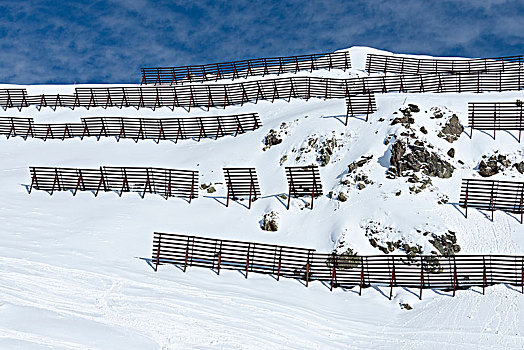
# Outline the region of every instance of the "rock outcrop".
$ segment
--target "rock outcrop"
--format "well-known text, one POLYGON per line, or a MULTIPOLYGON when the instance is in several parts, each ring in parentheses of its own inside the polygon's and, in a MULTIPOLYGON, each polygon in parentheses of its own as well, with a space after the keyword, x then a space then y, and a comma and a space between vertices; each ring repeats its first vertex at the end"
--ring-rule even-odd
POLYGON ((451 118, 447 121, 443 128, 438 134, 437 136, 443 138, 450 143, 454 142, 454 141, 458 140, 464 130, 464 128, 461 124, 458 117, 454 113, 451 118))
POLYGON ((424 143, 418 140, 411 144, 398 138, 391 148, 390 166, 388 170, 388 175, 395 177, 403 177, 412 175, 412 173, 421 171, 424 174, 431 177, 449 178, 453 175, 454 168, 450 163, 440 158, 437 153, 428 151, 424 143))

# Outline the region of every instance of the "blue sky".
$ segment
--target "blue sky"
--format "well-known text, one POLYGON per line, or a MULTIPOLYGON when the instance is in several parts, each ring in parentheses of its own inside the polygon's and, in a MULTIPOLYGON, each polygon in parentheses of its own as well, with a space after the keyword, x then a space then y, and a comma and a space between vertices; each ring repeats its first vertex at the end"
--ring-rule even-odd
POLYGON ((524 0, 427 0, 283 1, 162 1, 133 0, 93 1, 50 1, 0 0, 0 82, 27 84, 60 83, 140 83, 139 68, 145 66, 168 66, 209 63, 250 58, 327 52, 356 45, 371 46, 396 52, 481 57, 522 54, 524 45, 524 0))

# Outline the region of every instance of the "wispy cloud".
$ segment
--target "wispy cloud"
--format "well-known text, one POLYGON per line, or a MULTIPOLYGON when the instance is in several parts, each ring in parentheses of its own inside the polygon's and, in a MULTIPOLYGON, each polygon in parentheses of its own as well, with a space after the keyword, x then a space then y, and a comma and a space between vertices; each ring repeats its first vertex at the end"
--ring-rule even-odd
POLYGON ((401 0, 320 0, 312 2, 296 1, 178 1, 118 0, 85 2, 81 1, 51 1, 5 0, 0 3, 0 81, 8 83, 37 83, 108 82, 135 83, 139 81, 139 67, 195 64, 254 57, 299 54, 330 51, 355 45, 366 45, 397 52, 468 56, 472 57, 520 54, 524 43, 522 27, 524 8, 522 1, 510 0, 449 0, 437 1, 401 0))

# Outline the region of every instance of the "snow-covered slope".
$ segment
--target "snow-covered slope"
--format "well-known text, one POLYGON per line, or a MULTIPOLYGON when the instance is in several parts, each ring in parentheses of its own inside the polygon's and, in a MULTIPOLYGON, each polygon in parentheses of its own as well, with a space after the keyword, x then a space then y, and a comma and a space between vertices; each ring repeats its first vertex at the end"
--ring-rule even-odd
MULTIPOLYGON (((472 210, 467 221, 457 207, 462 177, 479 176, 476 169, 483 155, 504 154, 514 163, 524 160, 524 148, 509 133, 499 133, 496 140, 477 130, 470 141, 468 128, 453 144, 437 136, 453 113, 467 126, 467 101, 512 101, 524 98, 524 92, 480 94, 376 94, 378 110, 367 122, 355 117, 344 127, 345 104, 344 100, 276 101, 206 111, 110 109, 79 109, 7 110, 1 116, 28 116, 39 122, 77 122, 84 116, 180 117, 259 112, 264 127, 237 137, 228 136, 217 140, 163 142, 102 139, 68 140, 0 139, 0 191, 2 198, 0 214, 0 348, 249 348, 414 348, 522 348, 524 329, 521 320, 524 298, 510 286, 490 286, 485 297, 476 290, 462 291, 454 298, 443 292, 425 291, 421 302, 416 292, 395 288, 393 301, 389 301, 385 287, 367 288, 360 298, 354 291, 337 289, 332 292, 320 283, 311 283, 307 289, 297 280, 276 281, 268 276, 250 275, 248 281, 238 272, 224 271, 220 277, 208 270, 191 269, 185 274, 174 266, 162 266, 156 274, 143 258, 150 258, 153 231, 173 232, 203 236, 310 247, 326 253, 340 246, 349 247, 361 254, 382 254, 370 244, 370 237, 381 243, 398 241, 419 246, 427 253, 435 250, 425 232, 437 235, 455 231, 460 253, 524 254, 524 229, 515 216, 496 211, 494 223, 480 212, 472 210), (44 192, 27 193, 29 165, 83 167, 106 165, 199 169, 202 183, 213 183, 214 194, 203 190, 193 203, 151 195, 126 194, 104 193, 95 198, 91 193, 55 193, 52 197, 44 192), (387 178, 393 142, 408 132, 456 169, 450 179, 431 178, 432 184, 418 192, 405 177, 387 178), (325 194, 310 211, 302 199, 292 199, 289 212, 285 207, 286 201, 277 196, 287 191, 284 165, 320 163, 328 139, 335 145, 328 163, 320 169, 325 194), (263 196, 248 211, 243 201, 225 207, 226 190, 221 170, 226 166, 256 166, 263 196), (279 213, 278 232, 261 231, 260 220, 269 210, 279 213), (419 107, 407 129, 401 123, 390 125, 410 103, 419 107), (264 139, 272 128, 282 136, 282 142, 265 150, 264 139), (366 155, 373 158, 348 175, 348 165, 366 155), (409 303, 413 310, 401 309, 400 303, 409 303), (453 159, 446 154, 451 147, 456 150, 453 159), (348 199, 343 202, 337 198, 340 192, 348 199)), ((318 76, 346 77, 362 68, 368 48, 350 48, 353 71, 315 71, 318 76)), ((71 93, 73 86, 26 86, 30 93, 71 93)), ((510 167, 492 178, 524 178, 516 169, 510 167)))

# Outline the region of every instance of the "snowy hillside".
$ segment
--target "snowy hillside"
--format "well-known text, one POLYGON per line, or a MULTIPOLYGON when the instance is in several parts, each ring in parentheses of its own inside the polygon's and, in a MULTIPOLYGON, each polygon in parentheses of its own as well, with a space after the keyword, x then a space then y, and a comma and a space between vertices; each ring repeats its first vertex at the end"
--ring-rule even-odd
MULTIPOLYGON (((195 268, 185 273, 173 266, 162 266, 156 274, 146 260, 151 257, 153 231, 158 231, 313 248, 321 252, 343 251, 349 248, 360 255, 381 254, 387 250, 404 255, 414 248, 425 254, 450 249, 459 254, 524 254, 524 227, 517 216, 496 211, 493 223, 485 213, 471 209, 467 220, 458 206, 462 178, 479 177, 479 163, 489 157, 502 155, 499 172, 490 179, 524 179, 517 165, 524 160, 524 148, 510 133, 498 132, 496 140, 477 129, 469 139, 467 102, 524 100, 524 92, 476 93, 375 94, 378 110, 366 122, 357 116, 344 126, 346 108, 344 99, 261 102, 208 111, 175 109, 65 109, 7 109, 1 116, 31 117, 45 123, 78 122, 82 116, 160 117, 183 117, 258 112, 264 126, 243 135, 197 141, 163 142, 87 138, 61 141, 1 137, 0 144, 0 221, 0 348, 132 349, 161 348, 199 348, 251 349, 270 348, 322 349, 339 348, 470 348, 503 349, 524 347, 524 298, 515 287, 500 285, 487 288, 485 297, 476 288, 458 292, 454 299, 449 292, 426 290, 422 302, 415 291, 395 287, 392 301, 386 297, 388 286, 365 289, 361 298, 354 290, 330 289, 317 281, 305 288, 299 280, 275 280, 269 276, 251 274, 247 280, 238 272, 225 270, 219 277, 213 271, 195 268), (200 170, 200 184, 210 184, 215 191, 200 188, 200 197, 192 202, 146 194, 144 200, 137 193, 103 193, 95 198, 92 193, 55 192, 52 196, 40 190, 28 194, 26 186, 30 185, 29 166, 94 167, 105 166, 149 166, 200 170), (292 198, 289 211, 282 196, 288 190, 283 166, 319 164, 324 193, 311 211, 306 205, 309 199, 292 198), (251 166, 257 169, 262 195, 248 211, 245 201, 232 202, 227 208, 222 167, 251 166), (414 154, 418 148, 435 162, 440 176, 419 164, 421 170, 400 174, 390 160, 401 145, 414 154), (259 228, 263 215, 272 211, 278 214, 278 230, 270 233, 259 228), (272 145, 266 144, 268 134, 282 141, 272 145)), ((327 77, 364 76, 365 53, 383 51, 355 46, 349 49, 353 69, 297 73, 327 77)), ((76 86, 24 86, 30 94, 49 93, 70 93, 76 86)))

